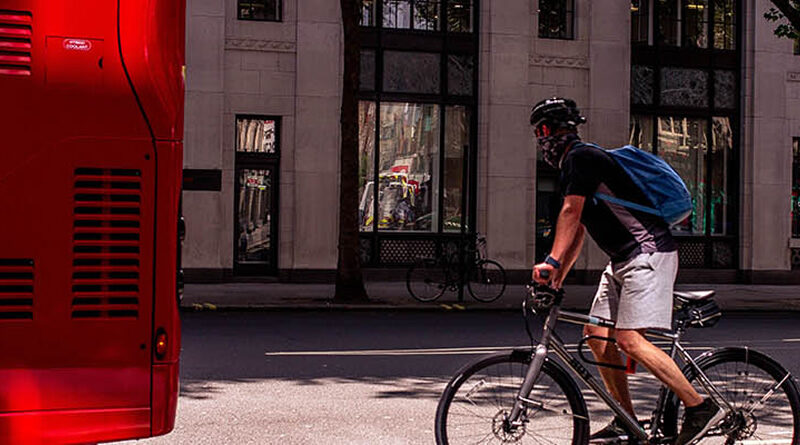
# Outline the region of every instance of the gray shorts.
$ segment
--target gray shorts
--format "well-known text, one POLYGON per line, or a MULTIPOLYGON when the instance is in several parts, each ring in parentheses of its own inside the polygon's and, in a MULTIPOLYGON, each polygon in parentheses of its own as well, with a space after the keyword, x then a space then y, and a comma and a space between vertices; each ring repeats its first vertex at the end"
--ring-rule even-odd
POLYGON ((624 262, 608 264, 604 271, 589 315, 616 321, 616 329, 671 329, 673 301, 673 288, 678 266, 678 252, 656 252, 654 253, 644 253, 624 262))

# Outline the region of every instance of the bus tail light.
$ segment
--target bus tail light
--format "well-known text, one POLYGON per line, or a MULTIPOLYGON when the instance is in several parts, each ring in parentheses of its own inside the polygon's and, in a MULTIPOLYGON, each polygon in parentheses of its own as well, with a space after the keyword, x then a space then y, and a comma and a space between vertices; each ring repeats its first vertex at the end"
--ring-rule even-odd
POLYGON ((157 359, 163 359, 166 355, 168 343, 167 336, 166 332, 161 329, 160 328, 156 335, 155 342, 155 354, 157 359))

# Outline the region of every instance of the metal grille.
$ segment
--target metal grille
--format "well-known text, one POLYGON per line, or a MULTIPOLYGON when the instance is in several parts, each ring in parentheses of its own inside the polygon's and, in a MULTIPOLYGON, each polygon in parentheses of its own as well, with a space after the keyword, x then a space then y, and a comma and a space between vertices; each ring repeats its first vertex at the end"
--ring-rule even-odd
POLYGON ((33 320, 34 279, 34 263, 32 259, 0 259, 0 320, 33 320))
POLYGON ((693 242, 679 242, 678 246, 679 256, 679 265, 682 267, 705 267, 705 246, 703 243, 693 242))
POLYGON ((0 9, 0 75, 31 76, 32 54, 32 38, 33 34, 32 21, 32 16, 30 12, 4 10, 0 9))
POLYGON ((381 264, 408 264, 412 263, 419 258, 430 258, 435 257, 436 245, 434 240, 409 240, 385 239, 380 241, 380 249, 379 256, 381 264))
POLYGON ((734 264, 734 257, 732 245, 728 242, 715 242, 712 247, 713 266, 720 268, 731 268, 734 264))
POLYGON ((74 195, 73 267, 72 284, 72 318, 80 319, 115 318, 138 318, 139 290, 141 178, 140 170, 79 168, 75 170, 74 195))

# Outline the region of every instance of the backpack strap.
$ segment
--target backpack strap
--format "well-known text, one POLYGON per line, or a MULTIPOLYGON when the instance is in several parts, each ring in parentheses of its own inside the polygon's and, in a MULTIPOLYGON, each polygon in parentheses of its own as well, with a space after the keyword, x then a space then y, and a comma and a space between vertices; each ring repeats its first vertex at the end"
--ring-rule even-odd
MULTIPOLYGON (((639 204, 602 193, 595 193, 594 196, 599 199, 614 203, 624 207, 636 210, 661 217, 664 217, 658 210, 639 204)), ((578 144, 595 148, 606 152, 607 150, 595 144, 579 141, 578 144)), ((641 185, 639 184, 632 178, 632 179, 637 186, 641 188, 641 185)))
POLYGON ((662 216, 661 213, 654 209, 638 204, 625 200, 601 193, 595 193, 594 196, 600 199, 620 205, 627 208, 631 208, 639 211, 651 214, 658 216, 662 216))

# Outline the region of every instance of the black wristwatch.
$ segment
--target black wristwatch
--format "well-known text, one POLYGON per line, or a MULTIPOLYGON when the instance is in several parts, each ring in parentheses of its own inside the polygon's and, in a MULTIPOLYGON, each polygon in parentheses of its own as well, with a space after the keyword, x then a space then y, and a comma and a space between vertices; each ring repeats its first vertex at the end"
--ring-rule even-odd
POLYGON ((561 263, 551 256, 549 255, 545 258, 544 263, 548 264, 552 266, 556 269, 560 269, 561 265, 561 263))

